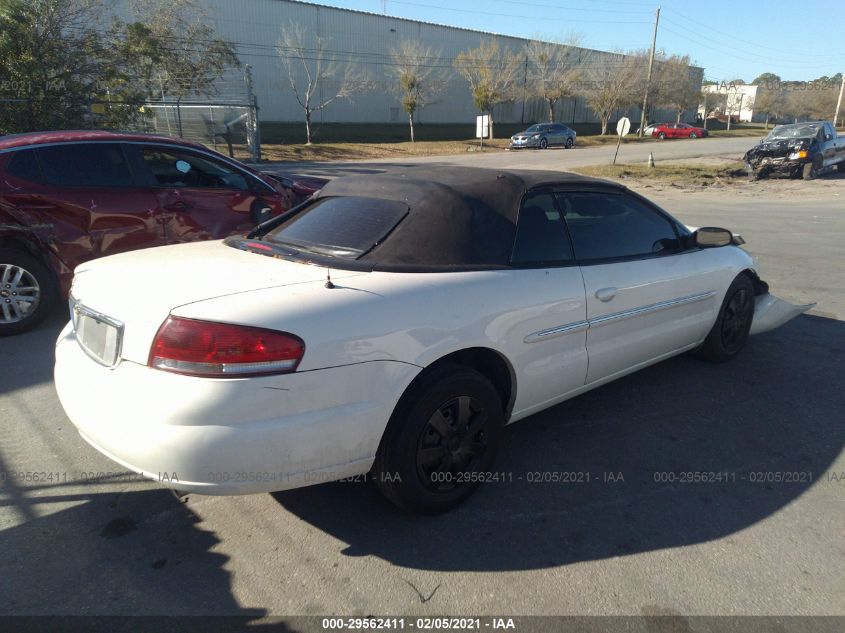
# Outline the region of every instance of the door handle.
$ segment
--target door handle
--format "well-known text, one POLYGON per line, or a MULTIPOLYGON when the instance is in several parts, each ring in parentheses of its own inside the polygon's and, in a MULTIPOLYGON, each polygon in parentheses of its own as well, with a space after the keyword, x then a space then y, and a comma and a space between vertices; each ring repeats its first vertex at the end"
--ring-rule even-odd
POLYGON ((595 292, 595 297, 599 300, 603 302, 609 302, 617 295, 618 289, 614 287, 610 287, 606 288, 601 288, 595 292))

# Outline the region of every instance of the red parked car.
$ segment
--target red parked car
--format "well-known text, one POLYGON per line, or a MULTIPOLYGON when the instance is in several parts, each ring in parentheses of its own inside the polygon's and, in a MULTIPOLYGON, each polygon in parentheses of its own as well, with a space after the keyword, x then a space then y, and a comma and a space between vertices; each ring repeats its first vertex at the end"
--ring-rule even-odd
POLYGON ((695 127, 685 123, 674 124, 674 123, 657 125, 652 132, 652 136, 660 139, 671 138, 688 138, 692 139, 702 137, 708 137, 708 130, 703 128, 695 127))
POLYGON ((324 181, 263 174, 201 145, 169 137, 89 131, 72 132, 45 132, 0 137, 0 335, 16 334, 36 326, 49 312, 59 298, 67 294, 75 267, 86 260, 136 249, 199 240, 217 239, 247 232, 258 223, 284 212, 321 187, 324 181))

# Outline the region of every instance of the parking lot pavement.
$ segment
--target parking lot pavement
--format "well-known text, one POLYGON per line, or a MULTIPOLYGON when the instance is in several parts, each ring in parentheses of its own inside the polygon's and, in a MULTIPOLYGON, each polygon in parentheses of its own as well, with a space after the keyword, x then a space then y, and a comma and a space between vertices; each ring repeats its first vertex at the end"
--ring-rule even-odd
POLYGON ((51 382, 52 345, 64 318, 59 315, 33 333, 0 341, 0 474, 0 614, 239 614, 257 618, 269 614, 845 614, 845 444, 843 362, 845 358, 843 208, 831 196, 779 198, 764 191, 744 200, 727 191, 696 193, 653 192, 650 197, 692 225, 726 225, 743 233, 775 292, 794 301, 817 300, 815 312, 754 340, 735 362, 713 366, 685 356, 667 361, 509 426, 496 467, 507 481, 487 484, 459 510, 441 517, 409 517, 391 508, 369 484, 337 483, 270 495, 179 500, 153 483, 139 481, 86 445, 62 413, 51 382))

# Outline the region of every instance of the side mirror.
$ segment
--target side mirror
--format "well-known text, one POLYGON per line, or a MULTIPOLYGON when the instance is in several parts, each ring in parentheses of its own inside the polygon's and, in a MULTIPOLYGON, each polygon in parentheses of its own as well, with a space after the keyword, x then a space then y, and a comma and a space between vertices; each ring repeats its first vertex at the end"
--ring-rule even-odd
POLYGON ((693 237, 695 245, 701 248, 707 248, 727 246, 733 242, 733 236, 732 232, 726 229, 714 227, 705 227, 697 229, 692 237, 693 237))

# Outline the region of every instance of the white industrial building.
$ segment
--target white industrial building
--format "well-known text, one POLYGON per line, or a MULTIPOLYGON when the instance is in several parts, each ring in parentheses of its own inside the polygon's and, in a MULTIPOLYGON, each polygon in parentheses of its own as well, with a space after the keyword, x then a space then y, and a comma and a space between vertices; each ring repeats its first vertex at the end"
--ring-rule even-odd
MULTIPOLYGON (((452 68, 452 62, 459 53, 475 48, 484 40, 497 38, 500 48, 521 52, 529 40, 394 17, 289 0, 199 0, 199 5, 220 36, 235 43, 241 62, 251 66, 259 109, 259 119, 263 122, 293 122, 303 120, 303 112, 292 94, 285 68, 278 56, 277 47, 282 29, 290 25, 301 25, 310 38, 323 38, 332 57, 344 61, 352 60, 364 68, 375 81, 376 89, 355 94, 351 100, 338 100, 313 115, 315 123, 401 123, 407 121, 399 99, 391 89, 394 81, 386 71, 391 51, 404 40, 418 40, 440 53, 439 63, 449 76, 448 87, 436 100, 415 114, 419 123, 474 123, 477 114, 467 84, 452 68)), ((547 106, 538 100, 512 102, 498 107, 493 111, 493 120, 501 123, 526 123, 548 119, 547 106)), ((569 99, 558 105, 557 120, 567 123, 595 122, 597 118, 582 97, 569 99)), ((619 63, 620 54, 581 48, 577 50, 579 61, 586 68, 605 63, 611 66, 619 63)), ((118 0, 118 12, 129 20, 128 0, 118 0)), ((618 113, 639 120, 639 108, 629 108, 618 113)), ((674 119, 673 114, 656 112, 653 118, 674 119)), ((703 73, 700 68, 692 68, 692 76, 700 78, 703 73)), ((315 48, 315 39, 311 39, 306 48, 315 48)))
POLYGON ((736 117, 741 122, 763 121, 764 116, 755 116, 755 102, 757 98, 766 89, 763 85, 742 84, 721 82, 702 86, 702 91, 708 98, 702 101, 698 111, 699 117, 710 116, 715 114, 736 117))

